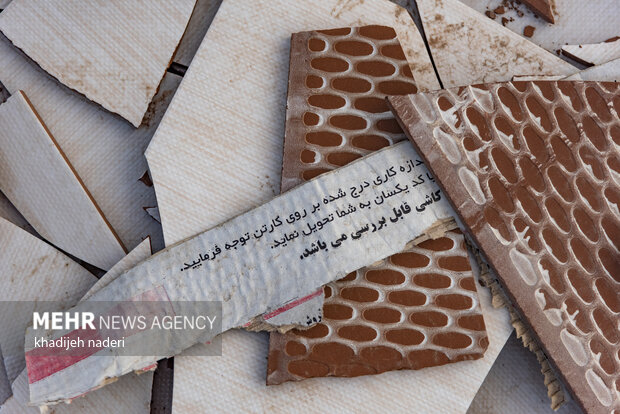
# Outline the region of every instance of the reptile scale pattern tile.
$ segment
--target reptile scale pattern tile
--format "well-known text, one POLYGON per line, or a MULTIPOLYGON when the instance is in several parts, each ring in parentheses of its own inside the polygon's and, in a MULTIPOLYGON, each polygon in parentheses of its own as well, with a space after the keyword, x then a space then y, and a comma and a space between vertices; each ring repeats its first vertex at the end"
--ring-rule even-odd
MULTIPOLYGON (((463 235, 455 230, 438 239, 425 241, 412 248, 349 275, 325 287, 323 321, 309 330, 294 330, 285 334, 271 333, 267 383, 271 385, 313 377, 368 375, 399 369, 417 369, 481 357, 489 344, 463 235)), ((291 59, 282 181, 282 191, 406 138, 385 102, 385 95, 418 92, 410 69, 393 28, 378 26, 295 33, 291 41, 291 59)))
POLYGON ((479 246, 509 295, 582 407, 589 413, 620 413, 620 88, 619 84, 575 81, 544 82, 540 81, 471 86, 434 93, 390 97, 389 101, 412 141, 464 222, 468 233, 479 246))

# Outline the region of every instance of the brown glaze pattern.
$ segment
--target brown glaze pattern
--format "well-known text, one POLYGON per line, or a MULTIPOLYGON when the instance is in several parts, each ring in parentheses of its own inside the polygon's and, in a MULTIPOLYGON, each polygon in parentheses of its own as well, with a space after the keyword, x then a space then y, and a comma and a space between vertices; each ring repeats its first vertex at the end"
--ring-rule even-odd
POLYGON ((333 376, 348 377, 380 373, 400 369, 417 369, 481 357, 488 344, 483 317, 480 310, 476 289, 463 236, 459 231, 451 231, 442 238, 421 243, 415 247, 384 260, 373 266, 361 269, 336 282, 325 287, 325 301, 323 311, 323 322, 307 330, 294 330, 285 334, 271 333, 267 384, 273 385, 288 381, 314 377, 333 376))
POLYGON ((620 413, 620 85, 611 83, 561 82, 522 82, 468 87, 432 93, 390 98, 390 102, 412 140, 457 210, 468 230, 497 274, 517 308, 531 326, 546 352, 586 411, 590 413, 620 413))
POLYGON ((360 27, 297 33, 291 37, 291 70, 289 75, 287 117, 282 179, 282 192, 325 172, 335 169, 381 148, 407 139, 389 109, 385 100, 386 95, 400 95, 418 92, 411 71, 394 29, 382 26, 360 27))
MULTIPOLYGON (((361 269, 326 287, 322 322, 309 330, 271 334, 267 384, 271 385, 313 377, 332 376, 350 377, 401 369, 416 369, 482 357, 488 341, 462 233, 452 232, 442 238, 425 242, 367 268, 361 269)), ((406 138, 385 104, 385 93, 409 93, 417 90, 396 36, 391 28, 371 26, 358 28, 294 34, 292 39, 290 75, 282 186, 283 191, 320 173, 336 168, 364 155, 406 138), (336 98, 345 101, 344 107, 335 109, 317 108, 316 96, 325 107, 336 106, 336 98), (350 69, 346 72, 334 72, 343 65, 345 61, 350 69), (335 104, 322 103, 325 96, 332 96, 327 101, 335 104)))

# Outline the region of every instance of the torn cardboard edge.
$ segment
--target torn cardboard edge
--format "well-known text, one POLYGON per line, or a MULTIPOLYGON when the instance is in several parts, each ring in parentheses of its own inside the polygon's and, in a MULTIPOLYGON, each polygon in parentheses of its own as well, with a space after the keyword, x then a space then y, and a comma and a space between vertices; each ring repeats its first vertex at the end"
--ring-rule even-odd
MULTIPOLYGON (((444 225, 442 221, 453 216, 453 211, 435 184, 425 183, 408 190, 412 174, 427 173, 426 168, 409 142, 405 141, 375 153, 310 181, 243 215, 158 253, 127 272, 90 298, 99 301, 128 299, 153 292, 171 302, 178 300, 225 300, 229 304, 223 308, 222 331, 236 327, 296 297, 305 297, 329 282, 402 250, 411 240, 412 235, 423 235, 429 227, 436 231, 444 225), (375 181, 361 196, 347 195, 350 186, 358 186, 362 180, 375 181), (305 210, 309 219, 284 222, 279 217, 291 217, 288 213, 305 210), (197 276, 206 274, 218 284, 200 287, 193 282, 197 276), (368 253, 360 256, 360 249, 368 253)), ((30 384, 31 402, 38 405, 52 404, 73 398, 105 384, 109 379, 154 364, 153 357, 105 358, 103 351, 69 366, 30 384)), ((208 336, 192 337, 190 333, 158 358, 175 355, 199 341, 208 341, 208 336)), ((27 335, 27 344, 33 339, 30 329, 27 335)), ((138 337, 133 344, 140 346, 138 337)))
POLYGON ((608 62, 600 65, 594 66, 562 79, 564 80, 572 80, 595 81, 599 81, 620 82, 620 58, 608 62))
POLYGON ((523 347, 534 353, 540 366, 540 370, 544 377, 544 383, 547 389, 547 394, 550 400, 550 406, 555 412, 565 403, 565 391, 561 381, 558 376, 552 368, 546 355, 534 337, 531 330, 523 321, 516 310, 512 305, 498 279, 493 274, 491 269, 482 256, 482 252, 477 247, 468 237, 465 237, 478 264, 480 271, 479 277, 482 284, 490 291, 492 299, 492 304, 494 308, 503 308, 507 309, 510 315, 511 324, 515 330, 518 339, 520 339, 523 347))

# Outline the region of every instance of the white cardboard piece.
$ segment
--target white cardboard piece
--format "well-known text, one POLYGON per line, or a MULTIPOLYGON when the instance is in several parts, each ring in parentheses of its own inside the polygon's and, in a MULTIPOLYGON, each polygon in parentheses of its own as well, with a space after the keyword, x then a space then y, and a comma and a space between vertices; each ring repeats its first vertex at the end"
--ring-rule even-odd
POLYGON ((151 236, 154 249, 163 249, 163 240, 160 226, 143 210, 143 206, 157 205, 154 190, 139 180, 148 168, 143 154, 182 77, 167 73, 152 103, 144 123, 140 128, 136 129, 119 117, 110 113, 79 95, 72 92, 58 83, 11 45, 9 41, 0 36, 0 82, 14 95, 19 89, 24 91, 84 183, 127 249, 132 251, 146 236, 151 236))
POLYGON ((0 9, 2 9, 6 8, 11 1, 12 0, 0 0, 0 9))
POLYGON ((554 0, 552 7, 554 13, 555 23, 551 24, 536 16, 528 7, 513 0, 458 0, 476 10, 483 16, 488 19, 484 14, 488 10, 492 11, 499 7, 504 6, 505 13, 496 15, 495 22, 500 23, 502 18, 506 19, 504 26, 518 35, 523 36, 525 27, 530 25, 534 30, 532 36, 527 38, 534 43, 553 53, 559 53, 562 46, 568 44, 586 44, 602 42, 608 39, 619 35, 618 30, 620 26, 620 5, 617 0, 597 0, 593 1, 573 0, 554 0))
POLYGON ((101 269, 109 269, 125 255, 124 247, 68 161, 23 92, 19 91, 0 106, 0 189, 41 236, 59 248, 76 257, 101 269))
MULTIPOLYGON (((70 306, 76 303, 97 280, 91 273, 48 244, 0 217, 0 250, 2 258, 0 262, 0 301, 53 301, 65 303, 70 306)), ((13 381, 25 366, 23 351, 23 333, 33 315, 11 312, 11 306, 3 306, 1 316, 7 329, 0 330, 0 346, 3 351, 5 365, 9 381, 13 381)))
POLYGON ((34 235, 36 235, 35 231, 17 209, 13 205, 4 194, 0 192, 0 217, 5 219, 23 229, 34 235))
POLYGON ((566 80, 601 81, 620 82, 620 58, 600 65, 591 67, 568 77, 564 78, 566 80))
POLYGON ((457 0, 416 0, 433 59, 444 88, 476 84, 509 81, 515 76, 524 75, 567 75, 577 72, 577 68, 514 33, 457 0))
MULTIPOLYGON (((205 232, 167 248, 131 269, 94 294, 89 301, 122 301, 152 294, 172 304, 176 301, 223 301, 221 327, 225 331, 247 323, 255 317, 277 309, 283 304, 313 293, 325 284, 343 277, 347 274, 405 249, 412 239, 430 234, 453 216, 453 211, 409 142, 401 142, 303 184, 259 207, 205 232)), ((105 384, 106 380, 152 365, 162 357, 144 356, 113 356, 108 349, 103 349, 62 369, 55 368, 51 376, 47 367, 37 367, 38 372, 45 372, 45 376, 34 378, 39 373, 30 371, 30 366, 36 366, 36 361, 29 365, 31 403, 45 405, 69 400, 105 384)), ((173 356, 199 342, 209 341, 217 332, 170 331, 171 338, 161 338, 167 347, 162 356, 173 356)), ((136 334, 130 337, 124 349, 141 349, 143 336, 136 334)), ((34 343, 34 332, 29 328, 26 335, 26 361, 34 343)), ((471 300, 475 307, 478 303, 477 294, 471 293, 471 300)))
POLYGON ((42 68, 66 86, 79 92, 108 110, 120 115, 136 127, 140 126, 184 32, 194 7, 196 0, 153 0, 146 2, 135 0, 114 0, 103 2, 91 0, 64 0, 51 2, 33 2, 26 0, 13 0, 0 16, 0 31, 42 68))
MULTIPOLYGON (((151 391, 153 372, 146 372, 140 375, 127 375, 96 393, 90 393, 70 404, 60 405, 54 408, 54 414, 106 414, 111 411, 121 414, 146 414, 150 412, 151 391)), ((122 272, 126 271, 151 255, 150 239, 145 240, 114 266, 90 288, 81 300, 85 300, 117 278, 122 272)), ((23 370, 12 384, 12 390, 13 396, 0 407, 0 414, 40 414, 40 408, 28 405, 29 401, 28 379, 26 370, 23 370)))
POLYGON ((591 44, 568 45, 562 46, 562 53, 574 60, 581 62, 590 66, 595 65, 600 65, 616 59, 620 58, 620 37, 617 40, 613 41, 591 44))

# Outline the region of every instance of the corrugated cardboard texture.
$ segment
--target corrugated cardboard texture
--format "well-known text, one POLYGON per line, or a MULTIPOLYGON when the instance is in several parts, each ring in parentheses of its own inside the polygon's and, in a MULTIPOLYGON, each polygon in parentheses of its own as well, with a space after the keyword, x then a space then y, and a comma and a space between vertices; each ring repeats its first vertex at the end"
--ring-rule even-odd
POLYGON ((28 1, 13 0, 0 16, 0 31, 42 68, 69 88, 77 91, 112 112, 120 115, 136 127, 140 126, 184 32, 194 7, 196 0, 179 0, 172 2, 157 0, 146 2, 131 0, 99 2, 95 1, 57 1, 53 3, 33 3, 28 1))

